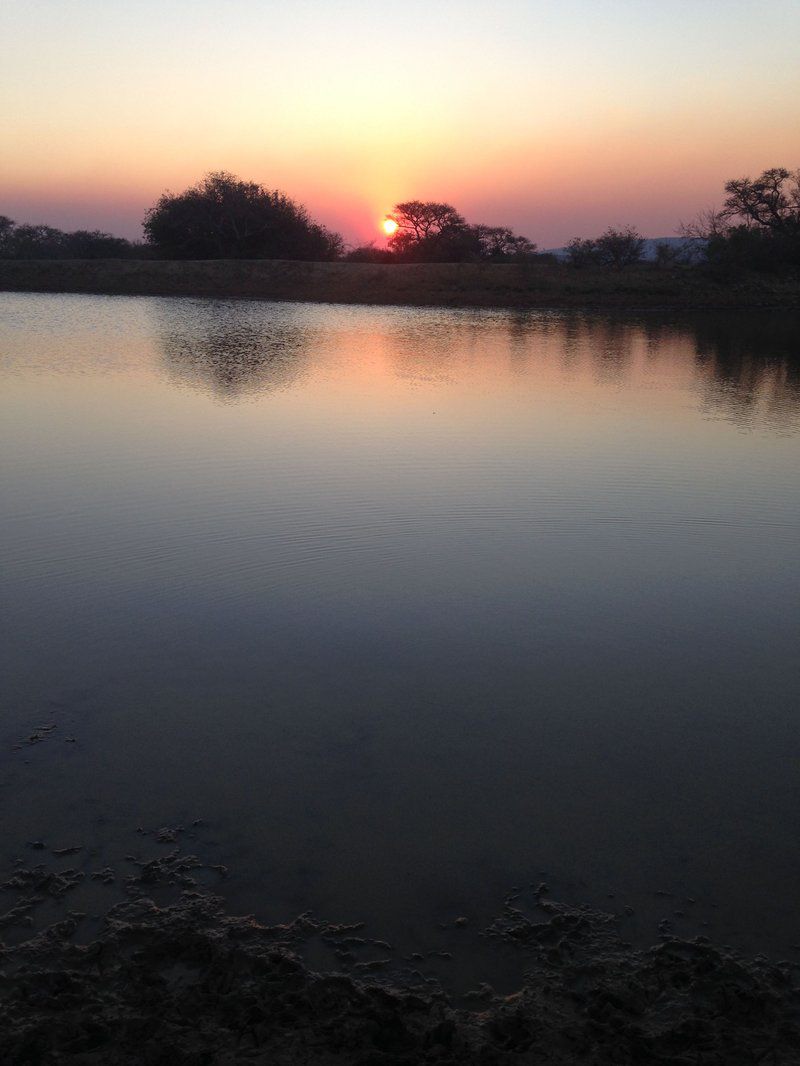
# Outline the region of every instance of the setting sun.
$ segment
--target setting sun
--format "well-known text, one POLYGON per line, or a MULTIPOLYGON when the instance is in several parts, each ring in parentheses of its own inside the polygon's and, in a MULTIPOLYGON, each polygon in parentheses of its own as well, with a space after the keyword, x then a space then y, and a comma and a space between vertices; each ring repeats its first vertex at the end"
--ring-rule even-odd
POLYGON ((397 222, 393 219, 387 217, 382 224, 383 229, 386 235, 390 237, 396 232, 399 227, 397 222))

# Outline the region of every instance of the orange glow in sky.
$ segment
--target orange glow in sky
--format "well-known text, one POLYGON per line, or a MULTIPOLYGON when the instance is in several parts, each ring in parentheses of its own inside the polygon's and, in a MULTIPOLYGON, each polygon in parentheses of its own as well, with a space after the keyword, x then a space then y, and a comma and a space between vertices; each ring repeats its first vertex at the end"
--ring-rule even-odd
POLYGON ((297 0, 292 5, 252 0, 137 0, 136 4, 98 0, 56 4, 46 0, 4 0, 0 5, 0 39, 6 46, 0 68, 0 215, 67 228, 96 228, 139 238, 144 213, 166 189, 178 193, 210 171, 224 170, 284 192, 307 207, 312 217, 357 244, 388 234, 386 213, 397 202, 413 199, 447 201, 470 222, 509 226, 545 248, 561 246, 574 236, 595 236, 611 225, 635 224, 645 236, 667 236, 702 209, 722 203, 724 181, 776 166, 800 166, 800 4, 795 0, 770 0, 768 19, 751 0, 499 0, 490 5, 473 0, 358 0, 297 0))

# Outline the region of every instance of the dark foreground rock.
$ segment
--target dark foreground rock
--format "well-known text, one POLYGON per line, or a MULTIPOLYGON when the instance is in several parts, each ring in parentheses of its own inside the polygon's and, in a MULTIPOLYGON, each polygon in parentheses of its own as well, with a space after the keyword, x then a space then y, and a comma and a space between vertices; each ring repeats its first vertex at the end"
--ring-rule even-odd
MULTIPOLYGON (((542 890, 535 892, 526 911, 508 902, 485 933, 524 952, 530 969, 518 993, 499 997, 486 985, 466 997, 472 1009, 460 1008, 430 981, 312 971, 299 957, 303 943, 316 936, 335 946, 364 942, 359 927, 320 923, 306 914, 288 925, 266 926, 249 917, 230 916, 222 900, 198 883, 196 872, 214 870, 176 849, 165 856, 134 862, 136 872, 123 881, 126 898, 109 909, 95 938, 80 943, 81 915, 68 912, 53 924, 0 948, 0 1061, 6 1066, 21 1064, 166 1064, 170 1066, 257 1063, 271 1066, 341 1064, 558 1064, 791 1064, 800 1063, 800 1000, 790 965, 740 957, 701 938, 688 941, 666 937, 649 951, 636 951, 621 938, 615 916, 550 902, 542 890), (167 891, 174 897, 158 905, 151 897, 167 891)), ((53 875, 41 865, 20 869, 2 887, 9 904, 5 929, 24 924, 40 905, 50 906, 76 883, 74 871, 53 875)))

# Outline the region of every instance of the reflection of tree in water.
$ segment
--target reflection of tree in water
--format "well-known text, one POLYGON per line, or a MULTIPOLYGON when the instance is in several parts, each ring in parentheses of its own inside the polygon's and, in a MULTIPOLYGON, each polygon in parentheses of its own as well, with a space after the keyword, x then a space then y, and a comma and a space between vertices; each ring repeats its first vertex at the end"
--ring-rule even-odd
POLYGON ((515 372, 530 373, 536 361, 542 359, 543 341, 551 342, 559 347, 565 355, 578 355, 588 342, 591 346, 593 367, 599 379, 615 380, 621 376, 630 357, 632 324, 582 314, 566 315, 551 313, 477 309, 463 309, 440 311, 426 308, 408 313, 413 317, 403 329, 395 329, 386 339, 386 348, 398 377, 417 383, 455 382, 467 372, 485 367, 488 359, 498 358, 503 366, 506 360, 515 372))
MULTIPOLYGON (((402 320, 378 329, 369 343, 389 355, 398 376, 418 383, 455 382, 466 373, 483 370, 493 358, 500 374, 507 369, 535 380, 538 366, 554 361, 567 379, 592 379, 598 385, 616 385, 629 376, 652 370, 665 373, 677 384, 696 393, 707 414, 746 426, 757 420, 793 432, 800 420, 800 319, 789 312, 648 312, 621 314, 440 311, 425 309, 404 313, 402 320)), ((298 306, 239 302, 187 300, 159 303, 157 311, 164 369, 174 380, 209 391, 224 401, 292 385, 306 373, 311 345, 326 339, 325 315, 311 322, 298 306)))
MULTIPOLYGON (((800 319, 796 314, 768 312, 729 312, 675 313, 654 312, 624 315, 565 314, 560 320, 560 363, 567 376, 580 376, 589 362, 595 381, 601 384, 619 380, 635 365, 634 353, 638 350, 648 369, 663 365, 678 374, 682 369, 691 373, 687 385, 696 389, 707 414, 748 426, 754 418, 778 429, 793 430, 800 422, 800 319)), ((540 341, 554 331, 553 321, 531 319, 526 326, 519 316, 512 325, 517 349, 520 345, 519 333, 526 328, 532 341, 540 341)))
POLYGON ((698 316, 692 323, 695 340, 697 363, 702 375, 704 404, 710 414, 723 417, 743 426, 751 424, 754 419, 769 423, 775 428, 787 430, 800 427, 800 319, 795 315, 775 313, 742 313, 698 316))
POLYGON ((487 334, 487 313, 460 309, 452 311, 425 308, 408 311, 408 322, 398 329, 395 325, 383 340, 384 347, 391 359, 396 376, 407 381, 418 384, 453 382, 463 373, 473 353, 487 334))
POLYGON ((577 351, 588 342, 595 379, 600 384, 610 384, 622 381, 632 362, 634 349, 641 337, 641 328, 636 324, 616 317, 590 318, 583 316, 569 316, 566 323, 565 360, 574 360, 577 351))
POLYGON ((745 426, 758 421, 780 431, 794 431, 800 422, 800 319, 796 314, 769 312, 677 312, 653 311, 628 313, 483 311, 440 312, 428 309, 410 313, 410 321, 383 338, 398 376, 419 383, 454 382, 493 361, 501 376, 508 370, 535 383, 539 368, 557 365, 564 378, 578 385, 590 379, 596 386, 616 386, 629 379, 646 383, 650 373, 661 375, 674 386, 694 392, 706 414, 745 426))
POLYGON ((288 387, 296 383, 306 371, 308 346, 311 339, 309 329, 298 324, 292 308, 282 307, 271 314, 263 305, 242 303, 182 301, 179 307, 160 308, 160 337, 163 367, 171 378, 181 383, 212 392, 218 399, 234 401, 246 395, 288 387))

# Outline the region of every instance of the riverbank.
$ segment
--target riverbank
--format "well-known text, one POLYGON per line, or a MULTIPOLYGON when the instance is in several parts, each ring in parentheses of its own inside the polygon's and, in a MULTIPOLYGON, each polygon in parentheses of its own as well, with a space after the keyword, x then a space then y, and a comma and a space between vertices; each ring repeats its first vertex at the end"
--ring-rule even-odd
POLYGON ((629 308, 703 309, 800 308, 800 281, 757 275, 725 281, 699 270, 660 270, 648 265, 623 271, 579 270, 553 263, 507 264, 470 263, 402 264, 325 263, 253 260, 176 261, 143 260, 0 261, 0 291, 27 291, 126 295, 169 295, 385 305, 520 308, 629 308))
POLYGON ((52 1064, 223 1063, 389 1066, 470 1066, 511 1066, 539 1062, 560 1066, 651 1063, 728 1065, 734 1062, 796 1063, 800 1054, 800 1000, 792 964, 745 958, 702 937, 686 940, 673 936, 665 923, 660 941, 647 950, 635 950, 623 937, 624 916, 552 902, 545 884, 512 893, 481 936, 524 955, 527 973, 518 991, 505 996, 483 982, 456 1004, 443 988, 418 970, 417 956, 403 959, 389 942, 373 939, 361 923, 339 925, 304 914, 285 924, 269 925, 230 914, 216 892, 228 869, 183 851, 176 839, 185 832, 181 827, 141 833, 140 853, 128 856, 123 868, 80 869, 92 858, 79 847, 48 850, 42 840, 30 843, 37 858, 19 862, 1 886, 3 944, 0 940, 0 1042, 8 1063, 52 1064), (87 915, 74 908, 84 886, 96 886, 90 906, 104 910, 96 934, 85 937, 87 915), (329 952, 333 965, 310 967, 307 954, 316 944, 329 952))

